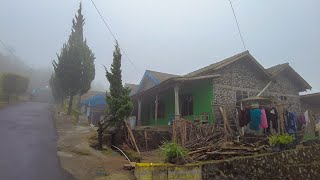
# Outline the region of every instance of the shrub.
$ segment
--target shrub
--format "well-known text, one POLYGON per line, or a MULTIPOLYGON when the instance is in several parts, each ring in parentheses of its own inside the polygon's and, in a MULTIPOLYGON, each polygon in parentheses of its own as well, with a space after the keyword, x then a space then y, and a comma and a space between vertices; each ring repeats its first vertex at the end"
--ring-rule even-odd
POLYGON ((162 156, 164 157, 165 161, 166 162, 175 163, 179 160, 177 159, 185 159, 188 153, 188 150, 183 147, 179 144, 175 142, 165 142, 160 148, 162 156))
POLYGON ((277 135, 271 135, 273 136, 269 136, 268 139, 270 145, 273 146, 277 146, 279 144, 278 137, 277 135))
POLYGON ((294 139, 291 135, 287 134, 282 134, 284 135, 273 135, 268 137, 269 143, 271 146, 284 145, 288 145, 292 143, 294 139))

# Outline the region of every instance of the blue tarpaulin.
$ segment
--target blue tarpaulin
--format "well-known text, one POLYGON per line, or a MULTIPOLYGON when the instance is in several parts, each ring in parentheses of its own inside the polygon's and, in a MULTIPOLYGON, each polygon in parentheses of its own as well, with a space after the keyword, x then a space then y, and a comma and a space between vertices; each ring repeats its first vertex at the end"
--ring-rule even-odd
POLYGON ((97 95, 90 97, 90 98, 83 101, 82 100, 81 106, 88 105, 86 106, 94 107, 98 105, 106 105, 107 103, 106 104, 106 99, 105 95, 100 94, 102 95, 97 95))

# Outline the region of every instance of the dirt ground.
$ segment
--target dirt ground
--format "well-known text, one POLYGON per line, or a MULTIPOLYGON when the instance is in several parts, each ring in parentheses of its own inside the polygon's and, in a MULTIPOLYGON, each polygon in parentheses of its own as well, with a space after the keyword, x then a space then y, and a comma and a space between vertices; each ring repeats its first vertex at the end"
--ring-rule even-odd
POLYGON ((58 142, 58 151, 57 153, 60 159, 62 168, 63 168, 71 174, 77 179, 83 180, 100 179, 124 180, 129 179, 135 179, 132 171, 123 170, 123 164, 129 163, 126 159, 118 153, 111 150, 106 150, 102 152, 94 149, 89 146, 88 139, 96 133, 96 128, 85 125, 85 123, 74 123, 71 118, 62 113, 55 113, 55 120, 57 131, 59 137, 58 142))

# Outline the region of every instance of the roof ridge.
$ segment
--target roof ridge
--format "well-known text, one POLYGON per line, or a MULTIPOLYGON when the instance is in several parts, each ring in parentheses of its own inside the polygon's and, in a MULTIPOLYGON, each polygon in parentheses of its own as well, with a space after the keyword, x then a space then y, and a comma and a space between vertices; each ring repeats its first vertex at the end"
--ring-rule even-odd
POLYGON ((214 63, 211 64, 203 67, 197 70, 196 70, 184 75, 185 76, 191 76, 196 74, 202 71, 206 71, 204 70, 212 68, 215 65, 219 66, 220 65, 224 63, 225 62, 229 61, 229 60, 237 58, 246 54, 250 54, 248 50, 244 51, 240 53, 234 55, 223 59, 214 63))
POLYGON ((146 71, 158 73, 166 74, 170 75, 174 75, 178 76, 180 75, 169 73, 163 72, 151 70, 149 69, 146 70, 146 71))

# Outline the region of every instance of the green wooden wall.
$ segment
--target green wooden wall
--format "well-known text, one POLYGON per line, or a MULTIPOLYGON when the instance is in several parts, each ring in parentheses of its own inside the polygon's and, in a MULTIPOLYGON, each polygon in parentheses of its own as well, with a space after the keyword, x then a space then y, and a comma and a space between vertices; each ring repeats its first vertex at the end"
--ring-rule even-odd
MULTIPOLYGON (((208 81, 197 82, 180 88, 180 95, 187 94, 193 94, 193 111, 195 116, 199 116, 201 114, 205 112, 209 112, 209 119, 210 123, 214 122, 214 119, 212 111, 211 103, 214 99, 213 88, 213 84, 212 80, 208 81)), ((174 113, 174 94, 173 89, 159 95, 159 100, 165 104, 165 118, 158 118, 158 125, 167 125, 170 119, 174 113)), ((152 103, 154 103, 154 98, 152 101, 151 99, 148 101, 142 101, 142 125, 155 125, 154 116, 154 110, 152 107, 152 103)), ((184 119, 192 120, 194 119, 193 115, 188 117, 184 117, 184 119)))

